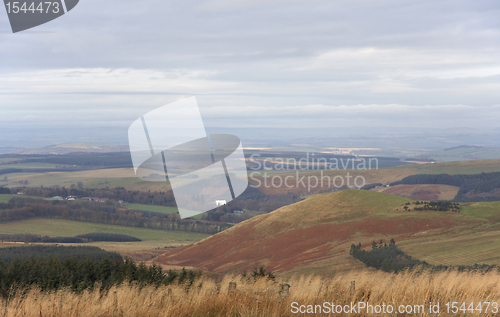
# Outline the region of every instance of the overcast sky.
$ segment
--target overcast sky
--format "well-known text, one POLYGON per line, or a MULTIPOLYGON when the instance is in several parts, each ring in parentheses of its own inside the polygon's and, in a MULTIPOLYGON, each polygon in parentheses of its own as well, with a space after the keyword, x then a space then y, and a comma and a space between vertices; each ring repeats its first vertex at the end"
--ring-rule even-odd
POLYGON ((41 131, 50 127, 79 128, 116 128, 124 132, 137 117, 158 107, 181 98, 196 96, 207 126, 230 127, 329 127, 333 126, 460 127, 479 129, 498 129, 500 118, 500 1, 403 1, 369 1, 217 0, 213 1, 119 0, 82 0, 73 10, 60 18, 27 31, 12 34, 5 9, 0 10, 0 135, 32 127, 41 131))

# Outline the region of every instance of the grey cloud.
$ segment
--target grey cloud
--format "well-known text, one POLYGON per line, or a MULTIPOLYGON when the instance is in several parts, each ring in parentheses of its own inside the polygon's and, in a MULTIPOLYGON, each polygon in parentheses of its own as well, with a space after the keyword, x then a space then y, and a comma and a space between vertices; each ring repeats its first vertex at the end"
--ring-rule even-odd
POLYGON ((60 124, 117 126, 124 127, 139 114, 184 97, 197 96, 209 116, 211 125, 282 126, 297 124, 312 127, 323 126, 339 121, 346 124, 386 125, 410 115, 414 124, 479 127, 492 126, 499 114, 494 105, 500 104, 500 26, 498 1, 302 1, 264 0, 165 1, 85 0, 65 16, 25 33, 10 34, 5 12, 0 9, 0 121, 44 127, 60 124), (326 105, 320 110, 311 111, 310 105, 326 105), (247 111, 253 107, 260 112, 253 115, 247 111), (360 112, 360 105, 367 105, 366 111, 360 112))

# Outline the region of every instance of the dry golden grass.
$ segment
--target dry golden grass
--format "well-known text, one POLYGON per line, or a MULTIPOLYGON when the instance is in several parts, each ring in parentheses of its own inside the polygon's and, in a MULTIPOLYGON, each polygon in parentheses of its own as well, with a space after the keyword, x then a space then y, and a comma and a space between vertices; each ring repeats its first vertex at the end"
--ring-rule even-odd
MULTIPOLYGON (((239 277, 225 276, 220 283, 208 279, 196 282, 188 293, 183 286, 166 286, 156 289, 152 287, 140 288, 127 286, 115 287, 102 294, 97 290, 78 295, 66 290, 47 294, 33 289, 23 296, 12 297, 6 306, 4 301, 0 313, 4 316, 294 316, 291 310, 293 301, 303 305, 321 305, 325 302, 348 305, 352 302, 368 301, 373 306, 383 303, 393 305, 396 309, 400 305, 424 305, 426 312, 414 314, 396 314, 400 316, 435 316, 428 311, 429 302, 440 303, 440 316, 469 316, 470 312, 456 314, 446 313, 445 302, 471 303, 477 303, 486 301, 495 302, 500 300, 500 276, 499 272, 479 273, 460 273, 456 271, 433 273, 426 272, 419 274, 412 273, 390 274, 381 272, 366 271, 340 274, 328 279, 315 276, 297 276, 280 282, 286 282, 291 286, 288 296, 284 297, 278 292, 279 283, 262 280, 255 283, 247 283, 239 277), (237 282, 236 292, 228 289, 229 282, 237 282), (355 291, 351 290, 351 281, 355 281, 355 291)), ((364 311, 349 316, 371 316, 364 311)), ((489 316, 495 315, 484 312, 480 315, 489 316)), ((390 314, 377 314, 382 317, 390 314)))

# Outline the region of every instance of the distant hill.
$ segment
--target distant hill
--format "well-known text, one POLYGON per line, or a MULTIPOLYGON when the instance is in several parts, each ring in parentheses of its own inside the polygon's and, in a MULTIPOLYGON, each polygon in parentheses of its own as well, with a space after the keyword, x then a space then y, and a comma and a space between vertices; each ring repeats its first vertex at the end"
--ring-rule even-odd
POLYGON ((129 147, 126 145, 92 145, 80 143, 73 143, 67 144, 53 145, 45 147, 34 149, 26 149, 14 151, 14 153, 19 154, 56 154, 81 153, 90 153, 92 152, 97 153, 120 152, 125 152, 129 151, 129 147))
POLYGON ((6 147, 0 146, 0 154, 5 153, 12 153, 18 151, 24 150, 24 148, 18 147, 6 147))
POLYGON ((421 157, 433 158, 434 160, 446 162, 453 161, 475 160, 500 159, 500 148, 473 146, 462 145, 460 146, 444 149, 445 150, 425 154, 421 157))
MULTIPOLYGON (((355 268, 360 265, 349 257, 350 244, 361 242, 366 246, 371 245, 371 241, 383 239, 388 243, 391 238, 395 239, 403 249, 411 245, 415 254, 425 249, 427 258, 422 259, 432 263, 432 256, 441 254, 435 243, 440 240, 446 241, 456 235, 474 234, 478 238, 477 233, 483 230, 493 230, 500 218, 500 208, 492 212, 490 205, 467 205, 462 212, 414 211, 403 211, 404 204, 411 201, 407 198, 377 192, 360 190, 347 190, 339 192, 316 195, 301 202, 281 208, 270 213, 252 218, 222 232, 191 245, 168 251, 154 261, 165 264, 196 267, 221 273, 249 271, 261 264, 265 264, 268 269, 274 272, 328 273, 355 268), (434 251, 426 249, 426 241, 433 241, 434 251), (488 212, 480 217, 482 208, 488 212)), ((489 260, 500 261, 499 255, 492 256, 488 253, 489 260)), ((466 261, 481 261, 481 257, 473 256, 466 261)), ((459 259, 452 262, 443 264, 462 264, 459 259)), ((471 250, 477 254, 479 247, 471 250)), ((445 251, 449 253, 454 249, 449 248, 445 251)), ((500 247, 495 248, 496 255, 500 247)))

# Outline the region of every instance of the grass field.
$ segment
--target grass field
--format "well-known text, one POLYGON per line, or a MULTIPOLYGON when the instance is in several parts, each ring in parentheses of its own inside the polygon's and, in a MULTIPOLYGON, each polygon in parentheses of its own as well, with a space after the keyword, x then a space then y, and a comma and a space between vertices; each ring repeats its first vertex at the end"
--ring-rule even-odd
POLYGON ((155 240, 169 242, 167 241, 189 243, 209 236, 205 234, 192 233, 177 231, 166 231, 150 229, 90 223, 56 219, 35 218, 33 219, 4 223, 0 223, 0 234, 17 234, 28 233, 37 235, 58 236, 74 236, 94 232, 123 234, 135 237, 145 241, 155 240))
POLYGON ((500 265, 500 202, 482 202, 478 203, 465 203, 461 204, 460 217, 474 219, 482 222, 483 224, 467 226, 460 231, 424 238, 417 238, 408 240, 398 243, 401 249, 416 258, 427 261, 432 264, 455 265, 472 265, 476 263, 481 264, 495 264, 500 265))
POLYGON ((0 163, 6 163, 15 161, 19 159, 19 158, 14 157, 10 158, 6 157, 4 158, 0 158, 0 163))
POLYGON ((252 282, 246 282, 239 276, 225 276, 218 282, 212 279, 204 278, 188 291, 185 284, 155 287, 123 286, 113 287, 107 292, 102 292, 96 286, 95 291, 76 294, 67 290, 43 293, 36 289, 20 292, 6 303, 3 314, 10 317, 19 316, 28 317, 51 316, 55 317, 70 316, 132 316, 137 317, 176 316, 180 317, 195 316, 229 316, 250 317, 273 316, 297 316, 299 309, 306 313, 299 316, 441 316, 495 316, 500 298, 500 276, 499 272, 479 273, 461 273, 454 271, 434 273, 424 272, 417 274, 408 273, 392 274, 367 270, 337 275, 327 279, 316 276, 296 276, 288 279, 279 277, 275 282, 262 279, 252 282), (446 303, 450 303, 448 307, 451 311, 451 302, 458 302, 457 313, 447 310, 446 303), (285 283, 289 285, 288 293, 280 293, 280 283, 285 283), (231 291, 228 286, 230 282, 236 283, 236 289, 231 291), (474 303, 472 310, 474 314, 468 310, 470 303, 474 303), (334 311, 349 310, 345 314, 334 311), (431 303, 434 308, 433 312, 429 311, 431 303), (439 314, 435 308, 439 302, 439 314), (365 303, 365 308, 357 303, 365 303), (392 313, 382 313, 383 309, 392 313), (368 303, 372 308, 369 312, 368 303), (355 306, 355 312, 350 309, 355 306))
MULTIPOLYGON (((144 211, 155 212, 165 214, 171 214, 178 213, 178 209, 174 207, 161 206, 157 206, 140 204, 127 204, 129 205, 125 205, 125 208, 144 211)), ((202 219, 203 214, 199 214, 191 217, 190 218, 201 220, 199 219, 202 219)))
POLYGON ((500 264, 500 231, 496 230, 491 232, 485 232, 475 233, 471 232, 460 235, 452 235, 430 240, 418 241, 420 240, 411 240, 405 241, 399 244, 400 249, 418 259, 434 265, 464 265, 485 264, 500 264))
POLYGON ((469 161, 448 162, 444 163, 427 164, 423 164, 417 165, 416 170, 416 174, 448 174, 452 175, 457 174, 478 174, 484 172, 486 173, 491 172, 500 172, 500 159, 493 159, 491 160, 469 161))
MULTIPOLYGON (((56 168, 57 164, 45 163, 22 163, 20 164, 12 164, 0 165, 0 170, 2 169, 13 168, 26 169, 45 168, 56 168)), ((60 165, 58 166, 62 166, 64 165, 60 165)))
MULTIPOLYGON (((110 168, 82 171, 66 172, 28 173, 16 173, 1 175, 8 178, 9 182, 5 183, 10 187, 19 186, 15 181, 28 180, 28 186, 36 187, 41 186, 64 186, 68 187, 80 181, 87 187, 98 188, 111 187, 124 187, 129 190, 152 191, 165 191, 170 189, 169 182, 151 182, 136 177, 132 168, 110 168)), ((401 179, 407 176, 417 174, 437 174, 441 173, 456 174, 474 174, 484 172, 500 172, 500 160, 484 160, 482 161, 469 161, 412 165, 366 170, 347 171, 343 170, 327 170, 322 173, 331 177, 340 176, 345 179, 347 172, 354 177, 359 176, 364 177, 366 184, 375 183, 387 184, 401 179)), ((314 176, 319 177, 322 171, 306 170, 286 171, 260 171, 253 174, 254 178, 262 180, 258 175, 266 172, 268 176, 279 175, 283 178, 290 176, 290 183, 295 184, 296 172, 302 177, 314 176)), ((307 193, 307 188, 276 186, 260 189, 269 194, 278 193, 285 193, 289 191, 300 193, 307 193)), ((44 163, 32 163, 22 168, 40 168, 41 166, 50 167, 44 163)), ((9 165, 0 165, 0 168, 20 167, 24 164, 11 164, 9 165)), ((320 186, 312 190, 319 190, 320 186)), ((249 180, 254 183, 253 179, 249 180)), ((248 171, 251 173, 256 171, 248 171)))
MULTIPOLYGON (((165 214, 169 214, 178 213, 178 209, 174 207, 160 206, 149 205, 139 204, 128 204, 123 207, 130 209, 144 211, 153 212, 165 214)), ((0 194, 0 203, 5 203, 9 201, 12 197, 21 198, 37 198, 42 199, 39 197, 30 196, 22 195, 12 195, 0 194)), ((198 215, 192 218, 201 219, 201 215, 198 215)))
MULTIPOLYGON (((149 260, 165 251, 164 247, 176 247, 192 243, 210 236, 206 234, 177 231, 166 231, 143 228, 138 228, 79 222, 67 220, 35 218, 33 219, 4 223, 0 223, 0 234, 19 234, 28 233, 37 235, 58 236, 74 236, 94 232, 123 234, 136 237, 143 241, 137 242, 94 242, 85 244, 99 247, 106 250, 120 253, 123 257, 128 257, 134 260, 141 261, 149 260)), ((20 244, 4 242, 0 243, 0 247, 18 246, 20 244)))
POLYGON ((30 196, 22 195, 16 195, 0 194, 0 203, 7 203, 10 199, 15 197, 18 198, 35 198, 42 199, 39 197, 30 196))
POLYGON ((322 189, 334 188, 333 184, 327 185, 334 177, 339 177, 346 182, 348 172, 353 179, 359 176, 363 178, 366 184, 377 183, 388 184, 402 179, 408 176, 418 174, 476 174, 484 172, 500 172, 500 160, 496 159, 495 160, 467 161, 440 163, 434 163, 410 165, 366 170, 341 170, 309 171, 305 170, 301 171, 249 171, 250 178, 249 181, 253 184, 259 187, 264 193, 271 194, 293 192, 302 194, 306 194, 309 189, 296 181, 299 179, 305 179, 305 185, 309 177, 314 179, 310 182, 312 191, 318 191, 322 189), (321 187, 321 177, 330 177, 330 181, 326 178, 321 187), (284 179, 287 179, 292 186, 286 186, 284 179), (272 178, 277 175, 281 176, 273 182, 272 178), (314 187, 315 183, 314 176, 318 181, 318 185, 314 187), (267 188, 264 177, 264 173, 267 177, 267 188))
POLYGON ((459 147, 454 149, 448 150, 439 151, 439 152, 426 153, 426 157, 431 157, 436 160, 448 162, 449 161, 477 160, 496 159, 500 158, 500 149, 496 148, 472 147, 459 147))
POLYGON ((487 202, 469 203, 463 204, 463 207, 461 211, 462 214, 471 216, 479 218, 490 218, 494 219, 500 217, 500 201, 495 202, 487 202))
POLYGON ((238 224, 217 235, 212 236, 198 243, 174 250, 155 259, 164 264, 175 263, 196 267, 203 267, 220 273, 250 271, 251 266, 263 261, 272 270, 289 274, 310 273, 329 275, 362 266, 355 263, 349 253, 349 248, 352 243, 360 243, 368 249, 372 241, 395 239, 398 246, 413 257, 434 264, 459 265, 470 265, 475 263, 500 264, 500 202, 486 203, 461 203, 461 212, 417 211, 405 211, 402 206, 413 199, 371 191, 350 190, 332 193, 316 195, 295 204, 283 207, 268 214, 260 215, 238 224))
POLYGON ((120 187, 124 187, 130 190, 150 191, 165 191, 170 189, 169 182, 155 182, 145 181, 140 178, 135 177, 133 169, 125 168, 116 168, 112 169, 103 169, 82 171, 68 172, 24 173, 14 173, 2 175, 2 178, 7 176, 9 183, 4 183, 11 187, 19 186, 15 181, 28 180, 30 187, 51 186, 63 186, 68 187, 81 181, 85 187, 91 188, 120 187))
POLYGON ((149 205, 137 204, 128 204, 124 206, 124 207, 129 209, 147 211, 161 213, 166 214, 170 214, 177 213, 178 209, 174 207, 160 206, 149 205))

